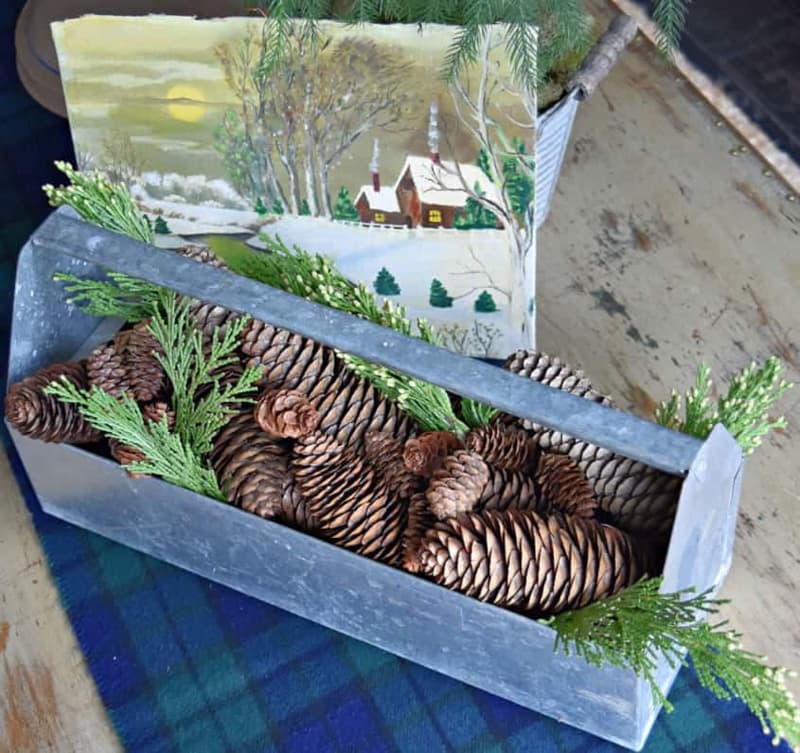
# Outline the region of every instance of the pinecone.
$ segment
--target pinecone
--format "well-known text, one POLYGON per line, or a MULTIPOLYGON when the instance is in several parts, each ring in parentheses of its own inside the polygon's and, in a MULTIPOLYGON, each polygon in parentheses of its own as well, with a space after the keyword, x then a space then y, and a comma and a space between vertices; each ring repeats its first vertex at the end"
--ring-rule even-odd
POLYGON ((406 506, 401 500, 391 497, 386 484, 366 461, 334 437, 318 431, 295 441, 290 468, 308 509, 315 515, 319 523, 319 533, 325 538, 338 545, 389 564, 400 564, 401 540, 406 521, 406 506))
MULTIPOLYGON (((244 372, 244 367, 239 359, 236 359, 227 364, 218 367, 212 370, 209 375, 214 381, 201 385, 198 389, 195 396, 195 401, 198 402, 210 394, 213 388, 215 381, 221 391, 228 387, 233 387, 238 383, 244 372)), ((243 408, 242 403, 237 402, 232 405, 232 409, 239 413, 243 408)), ((247 397, 255 397, 255 389, 247 393, 247 397)))
POLYGON ((23 435, 49 442, 90 443, 102 439, 102 434, 91 426, 83 417, 75 405, 64 403, 55 397, 44 394, 44 389, 53 381, 64 378, 80 389, 89 387, 85 361, 51 365, 11 386, 5 397, 5 415, 11 425, 23 435))
POLYGON ((203 334, 204 343, 210 343, 216 332, 218 340, 223 337, 227 326, 239 318, 239 314, 216 304, 212 304, 198 299, 191 299, 189 306, 189 312, 194 320, 197 327, 203 334))
MULTIPOLYGON (((654 547, 663 549, 669 538, 681 489, 681 479, 566 434, 510 416, 504 416, 504 423, 518 424, 527 429, 541 451, 565 455, 578 465, 589 483, 601 509, 606 513, 615 525, 634 536, 651 540, 654 547)), ((612 400, 594 390, 583 372, 571 368, 557 359, 532 351, 519 351, 506 360, 505 368, 533 379, 604 405, 612 405, 612 400)))
POLYGON ((594 518, 598 504, 591 487, 579 466, 565 456, 556 454, 545 454, 541 458, 535 474, 535 480, 539 497, 538 509, 544 512, 555 510, 571 515, 587 518, 594 518))
POLYGON ((617 529, 583 519, 555 514, 545 517, 535 512, 514 510, 505 512, 468 513, 439 523, 424 535, 419 551, 419 571, 440 584, 486 602, 541 617, 584 606, 595 600, 610 596, 634 582, 640 576, 640 566, 632 542, 627 535, 617 529))
POLYGON ((181 256, 202 263, 207 264, 216 268, 229 269, 228 265, 212 250, 208 246, 192 245, 187 245, 176 249, 176 253, 181 256))
POLYGON ((430 509, 424 492, 414 495, 409 502, 407 514, 407 522, 402 541, 402 567, 409 572, 416 573, 420 571, 419 552, 423 537, 429 529, 433 528, 436 523, 436 518, 430 509))
POLYGON ((306 397, 295 391, 284 389, 268 389, 262 393, 255 405, 254 416, 256 423, 268 434, 275 438, 296 438, 310 434, 316 430, 320 422, 320 415, 310 404, 306 397))
POLYGON ((440 519, 457 515, 475 508, 490 477, 490 469, 483 459, 477 454, 467 450, 457 450, 447 457, 440 468, 434 472, 426 492, 426 497, 432 513, 440 519))
POLYGON ((210 461, 229 502, 248 512, 267 518, 274 518, 283 515, 283 494, 288 475, 288 453, 284 446, 276 442, 263 432, 253 418, 252 411, 236 415, 220 432, 215 439, 210 461))
POLYGON ((465 448, 463 444, 454 433, 445 431, 428 431, 408 440, 405 445, 403 457, 406 468, 414 474, 428 478, 439 468, 447 457, 456 450, 465 448))
POLYGON ((536 453, 536 447, 524 430, 512 425, 505 426, 498 423, 493 423, 476 428, 470 431, 466 439, 466 447, 482 456, 487 463, 496 467, 512 471, 528 471, 534 465, 536 453))
MULTIPOLYGON (((146 404, 141 409, 145 424, 160 423, 166 415, 167 421, 167 426, 170 431, 174 428, 175 420, 175 414, 167 403, 161 402, 146 404)), ((132 446, 110 439, 109 444, 110 454, 119 463, 124 466, 145 461, 146 457, 141 451, 132 446)), ((147 474, 128 473, 133 478, 144 478, 147 474)))
POLYGON ((422 479, 409 471, 405 466, 403 460, 403 442, 390 434, 380 431, 370 431, 364 436, 363 454, 377 472, 380 477, 386 481, 390 493, 403 499, 407 499, 419 491, 422 479))
POLYGON ((92 353, 87 361, 87 370, 90 383, 116 397, 126 393, 137 402, 144 403, 154 400, 165 392, 167 385, 166 374, 153 354, 161 352, 160 346, 148 328, 149 321, 146 320, 135 325, 132 329, 122 330, 116 334, 112 343, 98 348, 92 353))
POLYGON ((278 519, 291 527, 311 533, 316 532, 319 528, 319 523, 315 516, 309 510, 292 474, 288 472, 284 485, 281 503, 281 513, 278 519))
POLYGON ((539 510, 539 497, 534 479, 530 476, 520 471, 507 470, 488 465, 488 478, 473 508, 474 511, 519 509, 526 510, 539 510))

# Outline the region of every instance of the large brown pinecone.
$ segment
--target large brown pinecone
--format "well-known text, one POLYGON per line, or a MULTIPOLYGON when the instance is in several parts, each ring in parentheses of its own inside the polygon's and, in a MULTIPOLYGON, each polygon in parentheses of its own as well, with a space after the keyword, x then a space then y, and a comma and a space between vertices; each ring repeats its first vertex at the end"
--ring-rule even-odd
POLYGON ((290 389, 304 394, 321 416, 320 430, 358 449, 367 431, 383 431, 405 441, 414 431, 413 422, 392 402, 380 396, 372 384, 347 370, 330 348, 324 347, 308 339, 258 321, 251 321, 244 330, 242 350, 249 358, 248 367, 259 366, 263 368, 261 384, 266 387, 290 389))
POLYGON ((578 465, 565 456, 557 454, 545 454, 541 457, 534 477, 539 497, 538 509, 543 512, 557 510, 565 514, 588 518, 594 517, 598 506, 597 500, 583 472, 578 465))
POLYGON ((137 402, 146 403, 163 396, 167 388, 166 374, 154 355, 161 352, 160 346, 148 328, 149 321, 145 320, 132 328, 118 332, 111 343, 97 348, 87 360, 87 371, 90 383, 116 397, 126 393, 137 402))
MULTIPOLYGON (((633 535, 651 540, 655 546, 663 548, 669 537, 673 522, 682 483, 681 479, 558 431, 506 415, 502 421, 524 426, 543 452, 553 452, 565 455, 578 464, 591 486, 600 507, 618 527, 633 535)), ((535 351, 518 351, 506 360, 505 368, 540 382, 605 405, 612 405, 612 400, 594 390, 583 372, 571 368, 556 358, 551 358, 535 351)))
POLYGON ((457 450, 446 458, 440 468, 434 472, 426 491, 426 497, 432 513, 440 519, 457 515, 475 508, 486 486, 490 476, 490 468, 480 456, 468 450, 457 450))
POLYGON ((385 432, 379 431, 370 431, 364 436, 363 454, 372 465, 380 476, 386 481, 390 493, 403 499, 407 499, 419 491, 423 482, 421 478, 408 470, 403 461, 404 445, 402 441, 385 432))
POLYGON ((307 398, 299 392, 287 389, 267 389, 261 395, 256 402, 254 410, 254 418, 263 431, 275 438, 296 438, 307 435, 316 430, 320 422, 320 415, 310 404, 307 398))
POLYGON ((319 521, 319 534, 334 543, 359 553, 392 565, 400 563, 402 534, 406 523, 406 506, 403 501, 390 495, 386 483, 376 472, 367 461, 334 437, 318 431, 295 441, 290 468, 308 508, 319 521))
POLYGON ((500 423, 493 423, 472 429, 466 437, 466 448, 481 455, 487 463, 498 468, 513 471, 529 471, 533 467, 537 453, 535 444, 524 430, 512 425, 504 425, 500 423))
POLYGON ((419 552, 420 571, 440 584, 481 600, 541 617, 584 606, 591 602, 614 594, 632 583, 640 576, 641 570, 631 539, 618 529, 583 519, 555 514, 544 516, 532 511, 514 511, 470 513, 438 523, 424 535, 419 552))
POLYGON ((51 365, 11 386, 5 397, 5 415, 11 425, 19 432, 32 438, 52 442, 89 443, 100 440, 102 435, 85 420, 75 405, 61 402, 56 397, 44 394, 44 390, 51 382, 64 378, 80 389, 89 387, 85 361, 51 365))
POLYGON ((308 508, 292 474, 288 472, 284 485, 281 503, 281 513, 278 519, 282 522, 294 528, 311 533, 316 532, 319 527, 319 522, 308 508))
POLYGON ((427 531, 435 526, 437 519, 430 510, 424 491, 414 495, 410 500, 408 506, 406 527, 403 533, 402 544, 402 567, 409 572, 418 573, 420 568, 419 553, 422 540, 427 531))
POLYGON ((463 442, 453 433, 446 431, 428 431, 408 440, 405 445, 403 459, 408 470, 420 476, 428 478, 439 468, 447 457, 456 450, 464 448, 463 442))
MULTIPOLYGON (((175 414, 166 402, 156 402, 145 405, 141 409, 145 424, 161 423, 166 416, 167 422, 167 427, 170 431, 174 428, 175 420, 175 414)), ((146 460, 146 455, 136 448, 112 439, 109 443, 110 454, 117 462, 124 466, 146 460)), ((132 478, 143 478, 145 474, 128 473, 132 478)))
POLYGON ((280 517, 283 513, 283 497, 288 475, 288 451, 283 445, 270 438, 257 424, 250 410, 234 417, 216 436, 210 459, 220 485, 230 502, 244 510, 266 518, 280 517))
POLYGON ((489 473, 487 481, 473 509, 477 511, 490 510, 506 510, 511 509, 540 510, 539 496, 535 481, 533 477, 521 471, 507 470, 488 465, 489 473))

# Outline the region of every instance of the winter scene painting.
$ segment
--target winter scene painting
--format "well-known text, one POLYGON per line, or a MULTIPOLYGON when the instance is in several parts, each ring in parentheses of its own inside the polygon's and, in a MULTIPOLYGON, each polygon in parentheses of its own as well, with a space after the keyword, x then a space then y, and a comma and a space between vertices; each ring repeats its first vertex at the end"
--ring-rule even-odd
POLYGON ((406 307, 409 315, 433 321, 449 348, 469 355, 502 358, 515 348, 534 345, 535 299, 534 147, 536 131, 536 95, 517 84, 509 64, 503 27, 493 27, 483 40, 475 62, 464 67, 456 79, 441 75, 456 29, 433 25, 351 25, 322 21, 313 40, 298 22, 277 66, 272 63, 270 22, 258 17, 205 20, 171 16, 127 17, 87 16, 52 25, 79 168, 103 170, 111 179, 126 184, 155 227, 161 246, 204 242, 222 256, 264 252, 264 236, 278 236, 284 243, 329 256, 350 280, 367 283, 376 294, 406 307))

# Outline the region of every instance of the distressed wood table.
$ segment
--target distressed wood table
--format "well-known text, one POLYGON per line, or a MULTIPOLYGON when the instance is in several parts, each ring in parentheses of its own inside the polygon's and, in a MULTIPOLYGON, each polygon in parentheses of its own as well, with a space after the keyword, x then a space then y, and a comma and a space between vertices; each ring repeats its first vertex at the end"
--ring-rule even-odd
MULTIPOLYGON (((582 106, 551 215, 540 234, 538 310, 539 347, 585 369, 599 388, 617 397, 619 406, 647 416, 672 388, 689 387, 699 361, 707 361, 721 384, 751 360, 778 354, 787 366, 787 378, 800 383, 800 203, 749 151, 741 152, 739 140, 683 79, 661 62, 646 42, 638 39, 592 99, 582 106)), ((4 457, 0 457, 0 732, 0 753, 44 751, 113 751, 119 748, 58 601, 39 544, 4 457)), ((800 497, 800 387, 780 403, 790 427, 771 437, 747 463, 733 567, 722 595, 734 601, 723 614, 745 633, 746 646, 781 664, 800 668, 800 497)))

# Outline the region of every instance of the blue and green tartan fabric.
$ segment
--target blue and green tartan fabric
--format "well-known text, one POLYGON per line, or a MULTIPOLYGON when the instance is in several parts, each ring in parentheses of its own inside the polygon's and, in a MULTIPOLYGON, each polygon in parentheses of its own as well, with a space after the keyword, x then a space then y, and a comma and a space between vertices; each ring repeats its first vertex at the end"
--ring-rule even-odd
MULTIPOLYGON (((5 433, 5 444, 46 553, 68 615, 104 703, 126 749, 132 753, 445 753, 616 753, 622 749, 527 710, 70 525, 43 513, 5 433)), ((24 93, 15 75, 12 28, 22 0, 12 0, 0 9, 0 171, 0 336, 2 340, 1 377, 5 372, 14 266, 19 248, 48 210, 39 185, 57 180, 51 161, 72 155, 66 122, 45 112, 24 93)), ((671 694, 676 712, 659 717, 645 753, 729 753, 775 751, 743 704, 719 702, 700 688, 692 671, 682 671, 671 694)))

